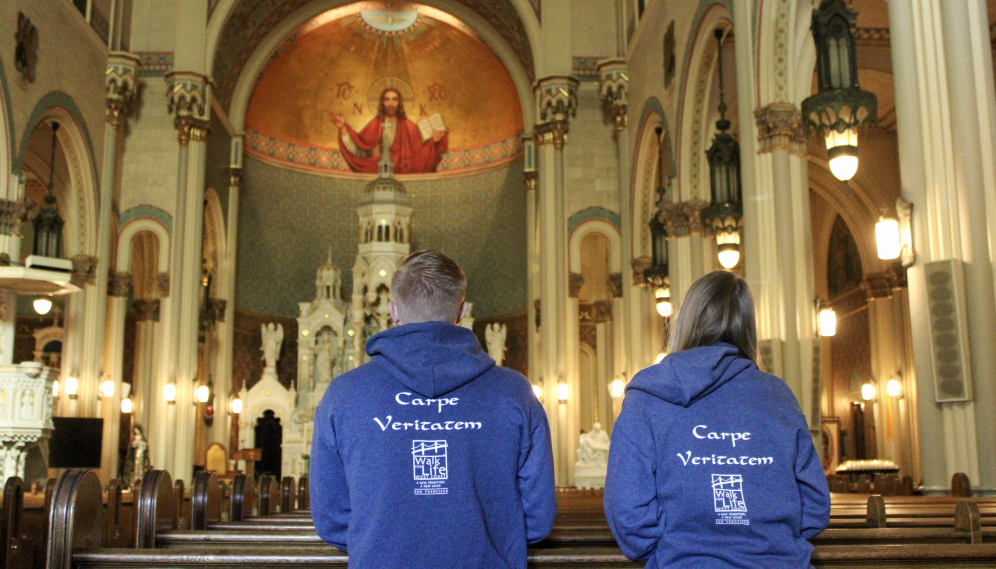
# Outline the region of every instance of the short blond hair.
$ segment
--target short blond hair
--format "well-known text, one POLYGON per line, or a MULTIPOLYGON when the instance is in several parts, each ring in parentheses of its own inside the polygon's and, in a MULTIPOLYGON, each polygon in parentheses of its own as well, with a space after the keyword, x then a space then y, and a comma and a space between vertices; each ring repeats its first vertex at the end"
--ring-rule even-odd
POLYGON ((414 323, 432 321, 456 322, 460 315, 460 308, 466 293, 466 275, 456 262, 440 252, 432 250, 425 250, 410 254, 401 263, 392 278, 392 299, 397 307, 399 320, 404 323, 414 323))

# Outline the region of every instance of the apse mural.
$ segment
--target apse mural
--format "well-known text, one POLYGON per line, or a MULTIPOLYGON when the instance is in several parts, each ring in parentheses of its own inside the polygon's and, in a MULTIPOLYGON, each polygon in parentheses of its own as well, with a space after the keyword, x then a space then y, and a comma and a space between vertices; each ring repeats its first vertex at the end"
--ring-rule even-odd
POLYGON ((255 86, 246 114, 246 149, 265 162, 305 171, 345 176, 376 173, 381 156, 389 151, 396 174, 435 175, 469 172, 509 163, 521 156, 523 124, 520 104, 512 79, 494 52, 467 26, 449 14, 417 3, 362 2, 323 13, 295 30, 273 54, 255 86))

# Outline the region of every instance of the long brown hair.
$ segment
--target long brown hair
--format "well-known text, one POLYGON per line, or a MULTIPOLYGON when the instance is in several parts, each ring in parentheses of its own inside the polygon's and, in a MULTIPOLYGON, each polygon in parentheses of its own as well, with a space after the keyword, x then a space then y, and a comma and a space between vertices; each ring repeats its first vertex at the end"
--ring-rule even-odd
POLYGON ((378 116, 381 118, 387 116, 386 109, 384 103, 384 96, 389 92, 393 92, 397 94, 398 100, 398 108, 396 116, 399 120, 407 118, 404 108, 404 101, 403 96, 400 90, 394 87, 387 87, 382 92, 379 99, 378 108, 378 116))
POLYGON ((670 353, 723 342, 738 348, 740 355, 756 363, 757 353, 757 337, 755 311, 751 291, 746 281, 729 271, 717 270, 698 279, 690 288, 683 301, 671 334, 669 349, 670 353))

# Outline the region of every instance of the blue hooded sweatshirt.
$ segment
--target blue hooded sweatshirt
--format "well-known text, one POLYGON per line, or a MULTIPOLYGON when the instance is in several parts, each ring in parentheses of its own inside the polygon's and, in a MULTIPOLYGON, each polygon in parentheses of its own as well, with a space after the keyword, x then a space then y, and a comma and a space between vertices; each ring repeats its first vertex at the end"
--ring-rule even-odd
POLYGON ((470 330, 440 321, 401 325, 373 336, 365 345, 372 361, 334 379, 316 411, 310 470, 311 508, 317 533, 327 542, 349 553, 349 566, 364 568, 526 568, 528 544, 548 536, 557 510, 551 444, 546 414, 523 375, 495 364, 470 330))
POLYGON ((719 343, 672 354, 636 375, 628 386, 621 414, 613 428, 604 500, 605 511, 613 534, 627 558, 647 561, 646 568, 808 568, 813 548, 809 541, 829 524, 830 496, 826 480, 804 417, 790 388, 780 379, 760 371, 732 345, 719 343))

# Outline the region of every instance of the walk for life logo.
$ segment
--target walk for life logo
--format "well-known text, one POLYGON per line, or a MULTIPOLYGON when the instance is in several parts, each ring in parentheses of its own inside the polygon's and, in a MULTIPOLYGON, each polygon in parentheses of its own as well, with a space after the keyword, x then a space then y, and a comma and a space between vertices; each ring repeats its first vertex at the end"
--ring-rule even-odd
POLYGON ((749 525, 749 521, 746 517, 747 511, 742 485, 742 475, 732 475, 712 474, 712 487, 715 512, 719 515, 715 524, 726 525, 749 525))
POLYGON ((413 473, 416 486, 414 490, 415 495, 440 495, 447 494, 448 490, 445 486, 445 482, 448 478, 447 441, 443 440, 414 440, 412 447, 413 473))

